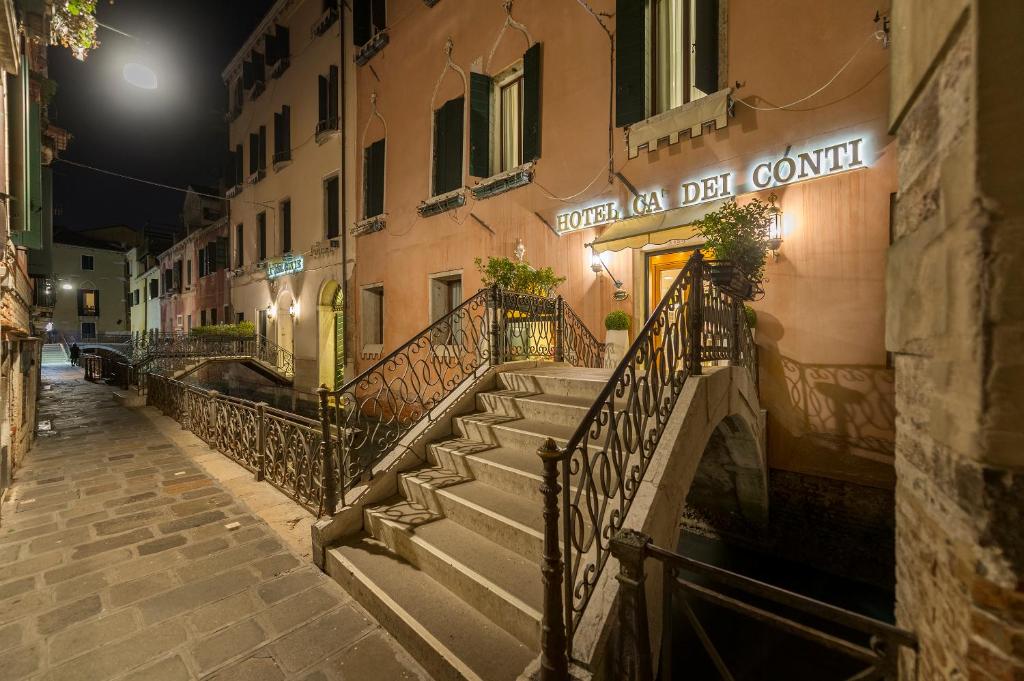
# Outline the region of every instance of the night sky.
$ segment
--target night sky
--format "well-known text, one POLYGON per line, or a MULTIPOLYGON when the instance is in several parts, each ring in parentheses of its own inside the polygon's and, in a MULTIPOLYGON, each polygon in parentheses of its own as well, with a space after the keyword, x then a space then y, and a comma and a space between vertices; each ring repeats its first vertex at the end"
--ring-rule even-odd
MULTIPOLYGON (((115 4, 100 0, 97 20, 139 38, 134 40, 100 27, 101 46, 89 54, 85 62, 76 61, 65 48, 50 47, 50 76, 59 86, 50 108, 50 120, 73 133, 73 139, 63 158, 119 173, 180 187, 193 183, 215 185, 221 173, 227 128, 223 118, 227 98, 219 75, 272 4, 274 0, 120 0, 115 4), (143 63, 156 73, 160 84, 156 90, 142 90, 127 83, 121 74, 125 63, 143 63)), ((122 223, 139 229, 148 222, 179 225, 183 194, 99 174, 58 162, 54 164, 54 224, 75 229, 122 223)))

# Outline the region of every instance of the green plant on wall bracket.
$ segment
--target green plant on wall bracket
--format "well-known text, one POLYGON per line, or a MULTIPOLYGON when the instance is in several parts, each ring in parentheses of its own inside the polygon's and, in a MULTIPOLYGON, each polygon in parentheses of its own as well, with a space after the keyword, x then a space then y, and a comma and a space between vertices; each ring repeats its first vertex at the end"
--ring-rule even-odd
POLYGON ((744 312, 746 320, 748 327, 752 329, 756 328, 757 322, 757 312, 753 308, 748 305, 744 305, 744 312))
POLYGON ((525 293, 545 297, 552 296, 556 288, 566 281, 566 277, 560 277, 556 275, 551 267, 535 269, 525 262, 514 261, 508 258, 501 258, 489 257, 485 265, 481 258, 476 258, 474 262, 481 275, 482 284, 487 287, 494 286, 507 290, 520 293, 525 293))
POLYGON ((631 325, 631 320, 628 314, 620 310, 615 310, 608 313, 604 321, 606 330, 618 330, 625 331, 630 329, 631 325))
POLYGON ((705 239, 705 247, 714 253, 715 259, 732 262, 750 282, 757 284, 763 279, 765 258, 767 254, 771 208, 776 198, 773 193, 768 203, 755 199, 741 206, 734 200, 727 201, 718 209, 707 214, 693 224, 705 239))

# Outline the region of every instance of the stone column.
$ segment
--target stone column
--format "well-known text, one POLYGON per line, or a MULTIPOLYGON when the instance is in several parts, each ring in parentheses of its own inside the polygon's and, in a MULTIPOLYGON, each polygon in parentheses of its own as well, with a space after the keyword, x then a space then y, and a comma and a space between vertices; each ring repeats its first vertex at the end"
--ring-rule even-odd
POLYGON ((887 277, 887 348, 895 354, 897 419, 896 428, 897 619, 900 626, 913 630, 921 642, 915 677, 910 655, 903 655, 903 678, 993 681, 1024 678, 1024 407, 1024 180, 1022 176, 1024 95, 1006 79, 1024 64, 1020 27, 1024 25, 1024 3, 995 0, 896 0, 893 4, 891 131, 899 137, 899 183, 887 277))

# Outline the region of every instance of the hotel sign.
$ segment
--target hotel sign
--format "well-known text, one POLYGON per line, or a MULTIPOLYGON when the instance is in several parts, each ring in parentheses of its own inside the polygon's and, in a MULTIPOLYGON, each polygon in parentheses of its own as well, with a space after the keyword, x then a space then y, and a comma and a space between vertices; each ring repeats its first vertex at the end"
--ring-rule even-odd
MULTIPOLYGON (((624 207, 613 201, 575 209, 556 215, 556 230, 560 235, 597 226, 621 219, 658 213, 669 209, 689 207, 711 201, 735 196, 737 173, 729 171, 681 183, 678 188, 671 191, 666 188, 654 191, 637 193, 624 207)), ((742 178, 749 182, 744 186, 746 191, 757 191, 864 167, 864 138, 855 138, 837 143, 808 149, 793 156, 788 153, 780 158, 763 161, 752 166, 742 178)))
POLYGON ((286 259, 273 261, 267 264, 267 275, 268 279, 274 279, 289 274, 300 272, 304 269, 304 261, 302 256, 295 256, 286 259))

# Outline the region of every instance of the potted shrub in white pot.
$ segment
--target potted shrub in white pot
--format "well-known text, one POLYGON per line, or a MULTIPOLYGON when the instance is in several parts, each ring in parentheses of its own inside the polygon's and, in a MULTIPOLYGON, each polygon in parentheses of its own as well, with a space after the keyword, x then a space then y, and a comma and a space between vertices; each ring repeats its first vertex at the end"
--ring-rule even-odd
POLYGON ((604 361, 605 367, 615 367, 622 358, 630 343, 629 332, 631 320, 628 314, 620 310, 616 310, 609 313, 605 319, 606 334, 605 339, 605 357, 604 361))

